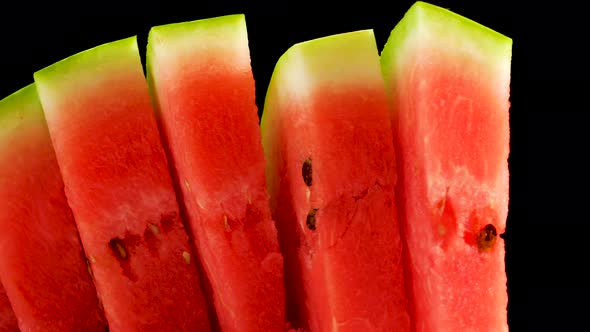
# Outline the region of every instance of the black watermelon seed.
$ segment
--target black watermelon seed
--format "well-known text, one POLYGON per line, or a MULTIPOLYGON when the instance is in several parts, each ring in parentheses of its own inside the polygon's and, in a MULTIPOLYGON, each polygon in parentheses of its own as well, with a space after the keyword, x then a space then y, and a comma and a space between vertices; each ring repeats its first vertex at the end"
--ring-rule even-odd
POLYGON ((477 238, 477 242, 478 248, 482 251, 488 251, 492 249, 497 239, 497 232, 495 226, 491 224, 488 224, 482 228, 479 233, 477 238))
POLYGON ((308 213, 306 220, 306 224, 308 228, 309 229, 313 231, 314 230, 316 230, 316 215, 318 210, 317 208, 315 209, 311 209, 308 213))
POLYGON ((311 186, 312 184, 312 163, 311 158, 307 158, 304 162, 302 166, 302 176, 306 186, 311 186))

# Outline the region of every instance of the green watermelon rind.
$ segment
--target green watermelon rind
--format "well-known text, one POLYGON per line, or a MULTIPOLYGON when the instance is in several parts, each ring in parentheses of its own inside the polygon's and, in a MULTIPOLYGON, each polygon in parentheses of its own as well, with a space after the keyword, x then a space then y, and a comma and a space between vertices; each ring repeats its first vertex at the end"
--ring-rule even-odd
POLYGON ((96 80, 96 74, 104 72, 110 72, 117 69, 117 65, 125 66, 132 60, 140 61, 136 35, 100 45, 75 54, 35 72, 34 77, 38 90, 45 89, 52 91, 57 91, 61 90, 63 84, 70 86, 77 84, 75 83, 85 84, 96 80))
POLYGON ((391 80, 397 77, 397 71, 402 69, 404 59, 396 56, 400 54, 405 54, 404 49, 411 46, 412 40, 442 48, 447 52, 477 52, 489 66, 505 66, 510 64, 512 52, 512 39, 477 22, 444 8, 421 1, 417 1, 405 14, 392 31, 381 53, 381 66, 386 85, 388 91, 392 91, 391 80))
POLYGON ((36 119, 40 121, 44 121, 44 117, 40 101, 38 97, 35 84, 31 83, 1 100, 0 101, 0 139, 4 135, 11 133, 15 129, 20 128, 20 125, 25 117, 28 119, 36 119))
MULTIPOLYGON (((161 25, 152 27, 148 35, 148 55, 152 51, 150 46, 159 35, 164 36, 168 39, 180 40, 185 39, 192 43, 191 47, 195 47, 194 41, 204 42, 202 39, 193 39, 194 34, 200 30, 202 31, 206 31, 209 38, 218 39, 219 35, 211 33, 212 30, 219 30, 219 33, 226 36, 235 32, 237 28, 245 28, 245 14, 232 14, 228 15, 215 17, 191 21, 161 25)), ((224 43, 226 41, 220 40, 218 41, 224 43)))
POLYGON ((148 34, 148 40, 146 54, 146 76, 152 102, 155 112, 159 114, 159 104, 154 76, 154 62, 157 57, 154 50, 154 46, 157 42, 156 39, 160 38, 164 38, 175 43, 179 42, 183 42, 187 44, 187 49, 192 50, 196 47, 195 42, 198 42, 209 47, 217 42, 217 46, 223 47, 225 45, 232 48, 233 44, 226 38, 235 35, 239 40, 246 31, 245 14, 232 14, 222 16, 185 22, 166 24, 152 27, 148 34), (201 36, 194 36, 201 31, 205 33, 201 36), (215 40, 204 42, 203 41, 209 38, 215 38, 215 40))

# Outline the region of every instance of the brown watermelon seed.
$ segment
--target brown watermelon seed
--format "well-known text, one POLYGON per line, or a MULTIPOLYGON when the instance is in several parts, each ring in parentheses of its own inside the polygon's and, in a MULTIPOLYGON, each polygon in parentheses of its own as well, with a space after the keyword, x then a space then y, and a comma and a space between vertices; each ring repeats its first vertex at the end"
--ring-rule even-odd
POLYGON ((145 243, 150 254, 156 258, 159 254, 159 249, 158 251, 160 241, 157 236, 160 232, 160 228, 156 225, 151 223, 147 223, 147 225, 143 235, 145 243))
POLYGON ((311 158, 309 158, 304 161, 302 168, 302 173, 303 179, 307 187, 312 185, 312 163, 311 158))
POLYGON ((160 230, 158 226, 151 223, 148 223, 148 229, 154 234, 159 234, 160 232, 160 230))
POLYGON ((190 253, 186 251, 183 251, 182 254, 183 257, 186 263, 186 264, 190 264, 190 253))
POLYGON ((479 233, 477 237, 477 242, 478 248, 482 251, 488 251, 492 249, 497 239, 497 232, 495 226, 491 224, 488 224, 482 228, 479 233))
POLYGON ((308 213, 306 220, 306 224, 308 228, 309 229, 313 231, 316 230, 316 215, 318 210, 316 207, 315 209, 311 209, 308 213))
POLYGON ((231 231, 227 216, 225 214, 223 218, 224 224, 224 230, 227 232, 231 231))
POLYGON ((122 240, 118 238, 114 238, 109 241, 109 246, 111 249, 113 253, 118 260, 126 260, 129 258, 124 244, 122 240))
POLYGON ((87 258, 86 262, 87 264, 87 269, 89 274, 91 278, 92 279, 94 280, 93 272, 90 264, 90 262, 87 258))

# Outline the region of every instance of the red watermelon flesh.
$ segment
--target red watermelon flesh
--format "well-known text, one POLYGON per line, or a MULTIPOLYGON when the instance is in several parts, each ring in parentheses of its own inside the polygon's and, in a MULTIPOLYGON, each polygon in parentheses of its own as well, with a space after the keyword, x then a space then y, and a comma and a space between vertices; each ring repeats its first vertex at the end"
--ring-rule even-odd
POLYGON ((507 299, 504 263, 504 244, 499 235, 504 232, 508 206, 509 96, 511 45, 510 39, 445 9, 418 2, 406 14, 393 31, 382 55, 382 68, 392 99, 395 141, 397 146, 400 178, 398 203, 408 255, 408 282, 412 305, 415 331, 507 331, 507 299))
POLYGON ((150 32, 148 46, 148 76, 156 102, 161 126, 192 229, 196 246, 211 286, 213 301, 222 331, 282 331, 285 327, 285 299, 283 279, 283 261, 274 224, 269 210, 264 171, 265 163, 260 137, 255 99, 255 88, 250 63, 246 25, 244 15, 230 15, 221 17, 155 27, 150 32))
POLYGON ((73 56, 35 73, 35 77, 57 158, 63 177, 67 196, 78 226, 80 236, 93 271, 96 286, 104 307, 111 331, 208 331, 210 326, 207 316, 205 301, 186 232, 179 216, 179 210, 168 169, 139 56, 135 36, 100 46, 73 56))
POLYGON ((19 332, 18 324, 17 320, 8 298, 4 289, 0 283, 0 331, 11 332, 19 332))
POLYGON ((92 281, 73 217, 64 194, 63 184, 35 86, 30 85, 0 101, 0 277, 17 316, 22 331, 105 331, 107 325, 92 281))
POLYGON ((268 161, 267 172, 272 208, 285 260, 285 273, 290 319, 294 327, 314 331, 409 331, 409 321, 402 269, 402 245, 398 225, 394 191, 396 179, 394 147, 383 80, 380 73, 378 53, 372 29, 322 38, 295 45, 284 54, 276 65, 267 95, 261 126, 265 154, 268 161))

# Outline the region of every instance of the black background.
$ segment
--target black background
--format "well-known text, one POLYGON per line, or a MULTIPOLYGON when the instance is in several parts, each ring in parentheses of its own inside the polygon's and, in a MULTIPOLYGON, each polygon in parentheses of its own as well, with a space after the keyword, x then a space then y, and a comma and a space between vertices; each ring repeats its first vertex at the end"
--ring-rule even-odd
MULTIPOLYGON (((513 38, 511 101, 510 205, 506 238, 507 249, 506 262, 509 295, 508 316, 511 331, 579 330, 587 328, 589 275, 586 271, 590 261, 587 203, 588 191, 583 189, 588 181, 580 176, 587 163, 582 161, 587 150, 585 103, 575 101, 576 96, 585 93, 583 80, 574 78, 585 69, 583 58, 586 53, 574 51, 568 39, 580 44, 587 36, 575 36, 582 30, 584 23, 573 16, 583 9, 552 2, 546 5, 489 1, 443 1, 433 0, 429 2, 452 10, 513 38)), ((148 30, 151 26, 237 13, 246 13, 253 70, 256 81, 257 99, 260 111, 273 68, 280 55, 294 43, 331 34, 369 28, 374 28, 379 49, 383 46, 391 30, 414 1, 342 1, 324 4, 323 0, 306 3, 299 1, 195 1, 185 4, 162 1, 152 4, 145 2, 131 8, 95 2, 77 2, 72 6, 60 6, 54 3, 45 8, 30 3, 6 6, 0 13, 0 99, 33 81, 33 72, 73 54, 104 43, 137 35, 143 61, 148 30)))

